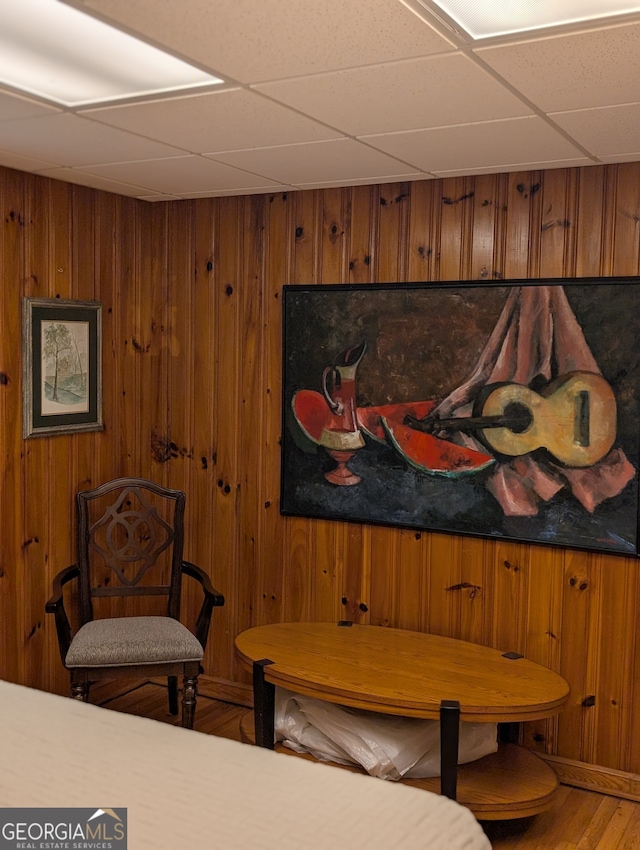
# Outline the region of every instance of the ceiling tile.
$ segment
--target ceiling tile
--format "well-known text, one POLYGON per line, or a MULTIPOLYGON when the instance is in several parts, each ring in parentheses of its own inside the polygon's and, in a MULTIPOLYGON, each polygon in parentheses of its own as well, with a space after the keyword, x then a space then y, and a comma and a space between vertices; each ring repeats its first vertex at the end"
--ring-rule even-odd
MULTIPOLYGON (((258 194, 271 194, 292 191, 297 191, 297 188, 291 186, 274 184, 267 187, 260 187, 256 188, 216 190, 215 197, 236 196, 240 196, 258 194)), ((193 192, 181 193, 181 199, 195 199, 211 197, 212 192, 193 192)))
POLYGON ((176 155, 183 155, 183 151, 112 128, 101 125, 87 119, 70 114, 57 114, 51 116, 30 118, 12 121, 0 122, 0 149, 54 162, 64 166, 75 166, 176 155))
POLYGON ((101 190, 131 197, 139 197, 142 192, 148 196, 149 192, 141 187, 119 182, 87 173, 78 170, 66 168, 49 168, 37 172, 42 176, 101 190))
POLYGON ((0 85, 0 164, 141 198, 170 199, 285 191, 289 189, 357 185, 459 175, 640 160, 640 18, 599 27, 597 23, 481 42, 474 46, 441 36, 445 26, 431 19, 426 0, 369 0, 365 3, 298 0, 194 0, 83 0, 62 0, 113 22, 227 79, 220 88, 125 102, 85 110, 60 109, 0 85))
POLYGON ((247 168, 280 182, 294 185, 327 181, 342 182, 376 177, 382 180, 387 176, 398 176, 418 171, 351 139, 339 140, 232 152, 215 156, 216 160, 241 168, 247 168))
POLYGON ((545 112, 567 110, 634 102, 638 100, 640 73, 640 22, 605 29, 478 49, 474 52, 506 80, 545 112))
POLYGON ((201 64, 228 80, 251 83, 432 54, 451 49, 451 44, 398 0, 367 0, 366 4, 331 0, 313 3, 307 0, 235 0, 228 2, 209 0, 182 0, 176 3, 159 3, 155 0, 84 0, 85 7, 148 37, 201 64))
POLYGON ((440 177, 476 175, 502 173, 537 170, 546 170, 558 168, 572 168, 586 166, 591 166, 595 164, 592 160, 586 157, 579 157, 559 160, 523 162, 513 164, 507 164, 503 165, 498 168, 494 166, 464 169, 443 170, 434 172, 434 176, 440 177))
POLYGON ((625 105, 550 114, 550 118, 567 132, 580 144, 595 156, 629 154, 640 150, 640 102, 625 105))
POLYGON ((640 149, 634 153, 615 156, 602 155, 599 159, 603 163, 617 163, 640 162, 640 149))
POLYGON ((19 119, 55 113, 59 112, 60 110, 52 106, 29 99, 10 92, 0 90, 0 121, 19 119))
POLYGON ((194 153, 199 153, 336 138, 342 135, 256 93, 239 89, 234 89, 185 97, 106 108, 89 110, 82 113, 100 122, 164 142, 194 153))
POLYGON ((18 170, 30 172, 36 172, 42 169, 55 166, 55 163, 45 161, 24 156, 14 153, 0 150, 0 165, 18 170))
POLYGON ((256 86, 258 90, 317 119, 353 135, 360 135, 422 128, 533 114, 532 110, 470 58, 459 53, 366 67, 256 86))
POLYGON ((198 156, 183 157, 134 162, 125 162, 87 167, 84 171, 118 181, 144 187, 149 190, 177 195, 193 192, 213 192, 219 189, 230 189, 237 190, 259 188, 274 185, 268 180, 198 156))
POLYGON ((416 169, 432 173, 453 170, 490 167, 497 171, 507 165, 584 157, 584 153, 569 142, 539 117, 525 117, 468 125, 445 127, 400 133, 363 137, 369 144, 416 167, 416 169))
MULTIPOLYGON (((433 179, 435 175, 416 172, 415 173, 405 174, 397 176, 388 176, 384 178, 377 177, 373 178, 353 179, 349 181, 349 186, 377 185, 382 183, 389 184, 412 182, 419 180, 433 179)), ((326 182, 306 183, 300 183, 297 188, 301 190, 323 188, 345 187, 344 181, 324 181, 326 182)))

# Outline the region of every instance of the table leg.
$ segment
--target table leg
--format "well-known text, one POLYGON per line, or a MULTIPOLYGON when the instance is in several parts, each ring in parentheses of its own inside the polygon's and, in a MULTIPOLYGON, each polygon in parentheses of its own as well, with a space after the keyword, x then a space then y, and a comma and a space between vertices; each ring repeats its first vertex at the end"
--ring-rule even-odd
POLYGON ((504 722, 498 724, 498 739, 500 743, 517 744, 519 743, 520 728, 520 723, 516 722, 504 722))
POLYGON ((275 746, 274 714, 275 710, 275 686, 267 681, 264 674, 265 667, 273 663, 269 658, 253 662, 253 685, 255 732, 255 741, 256 745, 273 750, 275 746))
POLYGON ((455 801, 457 793, 457 772, 459 737, 460 702, 450 700, 442 700, 440 706, 440 733, 441 755, 441 794, 455 801))

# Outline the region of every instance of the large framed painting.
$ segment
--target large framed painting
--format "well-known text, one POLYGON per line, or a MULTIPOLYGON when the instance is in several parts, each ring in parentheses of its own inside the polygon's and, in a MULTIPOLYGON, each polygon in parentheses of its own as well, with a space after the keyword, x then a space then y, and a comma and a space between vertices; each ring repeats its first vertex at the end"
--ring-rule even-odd
POLYGON ((640 463, 640 277, 595 279, 355 285, 283 286, 283 419, 281 511, 284 515, 314 517, 546 544, 638 556, 638 471, 640 463))
POLYGON ((99 430, 103 429, 102 412, 101 326, 102 306, 99 302, 92 302, 55 299, 25 298, 23 302, 23 438, 99 430))

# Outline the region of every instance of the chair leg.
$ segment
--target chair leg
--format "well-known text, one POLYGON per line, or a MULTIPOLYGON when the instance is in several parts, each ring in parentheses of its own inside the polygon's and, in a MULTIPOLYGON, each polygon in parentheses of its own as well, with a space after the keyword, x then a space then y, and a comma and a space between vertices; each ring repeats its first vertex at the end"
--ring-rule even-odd
POLYGON ((90 687, 89 682, 79 681, 72 681, 71 688, 72 698, 85 702, 89 702, 89 691, 90 687))
POLYGON ((197 685, 198 675, 194 676, 185 676, 183 680, 182 711, 182 726, 186 728, 192 729, 194 721, 197 693, 197 685))
POLYGON ((169 714, 174 716, 178 714, 178 676, 169 676, 168 679, 169 714))

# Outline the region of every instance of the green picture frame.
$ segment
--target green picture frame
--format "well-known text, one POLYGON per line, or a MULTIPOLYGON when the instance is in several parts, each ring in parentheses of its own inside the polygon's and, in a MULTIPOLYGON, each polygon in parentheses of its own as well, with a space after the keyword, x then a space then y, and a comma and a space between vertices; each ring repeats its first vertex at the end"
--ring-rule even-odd
POLYGON ((102 405, 102 306, 100 302, 27 297, 23 299, 23 438, 95 431, 103 430, 102 405))

